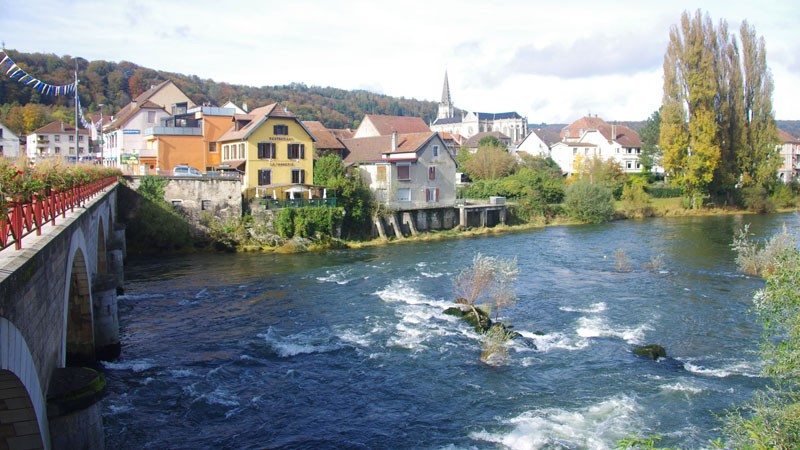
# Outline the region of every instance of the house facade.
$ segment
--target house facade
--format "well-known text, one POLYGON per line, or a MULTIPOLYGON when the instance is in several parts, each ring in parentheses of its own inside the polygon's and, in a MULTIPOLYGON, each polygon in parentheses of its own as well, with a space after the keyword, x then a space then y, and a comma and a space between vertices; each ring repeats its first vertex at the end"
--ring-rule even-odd
POLYGON ((430 132, 401 134, 397 133, 387 136, 343 140, 344 145, 347 149, 344 163, 351 170, 357 171, 358 175, 372 190, 377 200, 391 210, 406 210, 451 207, 455 204, 456 195, 455 186, 456 162, 438 133, 430 132))
POLYGON ((188 165, 204 172, 218 170, 222 163, 221 152, 217 144, 218 139, 229 130, 236 109, 205 106, 191 108, 184 113, 171 116, 163 120, 161 125, 144 129, 144 147, 140 152, 139 163, 147 174, 171 174, 174 167, 178 165, 188 165))
POLYGON ((244 174, 243 179, 243 194, 246 201, 255 197, 269 197, 283 199, 292 187, 299 189, 313 184, 313 145, 316 139, 296 116, 287 110, 281 105, 277 103, 254 109, 246 115, 233 115, 233 125, 218 140, 217 147, 221 154, 221 164, 241 170, 244 174))
POLYGON ((6 126, 0 122, 0 156, 4 156, 8 158, 15 158, 20 156, 20 142, 19 137, 6 126))
POLYGON ((149 128, 157 127, 166 119, 172 115, 184 114, 191 108, 196 106, 173 82, 168 80, 153 87, 138 96, 113 116, 109 124, 103 127, 103 157, 104 165, 119 167, 125 172, 133 174, 147 174, 153 162, 154 155, 150 154, 145 155, 146 164, 141 162, 142 151, 146 149, 144 131, 149 128))
POLYGON ((780 143, 777 149, 780 155, 782 163, 778 171, 778 176, 780 181, 786 183, 790 183, 796 180, 800 177, 800 139, 797 138, 782 130, 779 130, 779 137, 780 143))
POLYGON ((576 121, 562 129, 561 136, 562 140, 550 147, 550 155, 559 165, 564 173, 571 174, 576 170, 581 161, 595 157, 605 160, 611 159, 617 163, 625 173, 640 173, 642 168, 639 159, 641 152, 642 143, 638 133, 623 125, 609 124, 600 118, 588 116, 576 121))
POLYGON ((54 157, 62 158, 69 162, 93 159, 91 152, 91 135, 89 130, 77 129, 77 139, 75 127, 60 121, 54 121, 36 130, 26 137, 26 156, 34 163, 39 160, 54 157))

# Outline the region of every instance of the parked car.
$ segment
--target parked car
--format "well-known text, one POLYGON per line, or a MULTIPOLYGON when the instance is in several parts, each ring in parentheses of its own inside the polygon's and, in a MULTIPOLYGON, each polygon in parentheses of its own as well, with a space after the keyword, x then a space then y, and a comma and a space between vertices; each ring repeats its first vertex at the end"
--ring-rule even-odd
POLYGON ((173 170, 173 176, 202 176, 202 173, 198 169, 191 167, 187 165, 177 165, 173 170))

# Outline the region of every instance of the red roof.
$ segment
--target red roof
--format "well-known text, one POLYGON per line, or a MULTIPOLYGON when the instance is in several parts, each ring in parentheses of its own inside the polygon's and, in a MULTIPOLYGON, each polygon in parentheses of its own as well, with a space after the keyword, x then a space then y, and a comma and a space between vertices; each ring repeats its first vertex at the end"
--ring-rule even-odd
POLYGON ((625 147, 632 147, 637 148, 642 146, 642 142, 640 136, 633 130, 623 125, 609 124, 602 119, 595 117, 588 116, 582 118, 563 128, 560 134, 562 138, 578 139, 586 132, 592 130, 599 131, 607 140, 616 142, 625 147), (569 130, 569 134, 567 137, 567 130, 569 130))
POLYGON ((349 165, 357 163, 376 162, 388 162, 388 159, 384 159, 383 155, 389 153, 411 153, 416 152, 426 144, 431 139, 437 134, 429 131, 421 133, 398 134, 396 138, 397 149, 392 152, 392 136, 382 136, 348 139, 342 141, 347 149, 344 161, 345 165, 349 165))
POLYGON ((420 117, 411 117, 368 114, 366 114, 362 123, 368 121, 372 123, 380 135, 390 135, 395 132, 402 134, 422 132, 429 132, 430 130, 426 123, 420 117))
POLYGON ((316 148, 323 150, 342 150, 346 148, 320 121, 303 121, 302 123, 317 140, 316 144, 316 148))
MULTIPOLYGON (((41 127, 33 132, 33 134, 75 134, 75 127, 71 125, 65 123, 61 121, 55 121, 41 127)), ((78 135, 89 135, 90 131, 86 129, 78 129, 78 135)))

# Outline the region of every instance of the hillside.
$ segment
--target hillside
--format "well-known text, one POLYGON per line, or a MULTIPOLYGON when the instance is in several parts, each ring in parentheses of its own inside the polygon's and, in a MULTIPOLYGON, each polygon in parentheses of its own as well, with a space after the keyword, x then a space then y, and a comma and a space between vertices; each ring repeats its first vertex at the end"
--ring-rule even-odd
MULTIPOLYGON (((28 73, 49 84, 60 85, 73 83, 76 62, 78 70, 80 100, 86 114, 99 111, 99 105, 104 104, 103 111, 107 114, 116 112, 149 87, 167 79, 171 80, 197 104, 209 103, 219 105, 232 101, 239 105, 246 104, 252 108, 279 101, 303 120, 318 120, 330 128, 355 128, 366 113, 422 117, 427 123, 435 117, 437 106, 435 102, 392 97, 361 90, 351 91, 329 87, 307 86, 301 82, 288 85, 255 87, 229 84, 195 76, 166 72, 143 67, 130 62, 88 61, 82 58, 36 53, 24 53, 6 49, 9 57, 28 73)), ((14 128, 7 117, 12 105, 40 104, 46 106, 48 113, 73 107, 70 97, 41 95, 36 91, 0 74, 0 118, 14 128)))

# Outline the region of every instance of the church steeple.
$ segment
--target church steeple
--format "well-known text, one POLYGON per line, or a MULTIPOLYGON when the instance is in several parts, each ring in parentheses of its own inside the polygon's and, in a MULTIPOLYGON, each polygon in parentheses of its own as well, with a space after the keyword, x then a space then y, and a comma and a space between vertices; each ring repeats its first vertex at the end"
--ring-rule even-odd
POLYGON ((439 104, 439 106, 437 118, 439 119, 452 118, 454 114, 451 98, 447 71, 445 71, 444 81, 441 101, 439 104))

